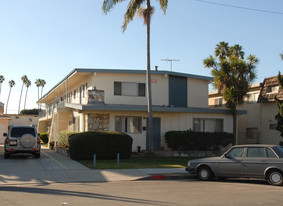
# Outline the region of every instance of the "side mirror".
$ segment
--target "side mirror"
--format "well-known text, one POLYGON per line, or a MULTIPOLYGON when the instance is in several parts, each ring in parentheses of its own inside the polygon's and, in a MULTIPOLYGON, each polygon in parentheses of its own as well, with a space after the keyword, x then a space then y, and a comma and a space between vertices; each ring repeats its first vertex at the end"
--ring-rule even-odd
POLYGON ((8 136, 7 133, 3 133, 3 136, 6 137, 8 136))
POLYGON ((225 156, 223 157, 227 158, 231 158, 230 157, 227 153, 223 155, 225 156))

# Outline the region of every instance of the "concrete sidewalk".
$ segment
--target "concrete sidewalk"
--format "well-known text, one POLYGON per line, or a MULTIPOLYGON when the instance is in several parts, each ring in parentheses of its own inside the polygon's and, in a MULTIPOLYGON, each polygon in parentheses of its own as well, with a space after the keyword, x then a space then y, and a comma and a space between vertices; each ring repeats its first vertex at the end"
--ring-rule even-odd
POLYGON ((93 170, 86 167, 68 157, 64 156, 42 146, 41 158, 37 159, 33 158, 29 159, 18 159, 2 160, 0 170, 0 184, 21 184, 30 183, 45 184, 57 182, 102 182, 123 181, 165 179, 183 179, 191 176, 186 172, 184 168, 165 168, 151 169, 153 168, 145 169, 115 169, 93 170), (17 164, 22 164, 20 170, 11 167, 8 163, 13 163, 15 167, 15 161, 17 164), (5 163, 7 164, 5 168, 5 163))

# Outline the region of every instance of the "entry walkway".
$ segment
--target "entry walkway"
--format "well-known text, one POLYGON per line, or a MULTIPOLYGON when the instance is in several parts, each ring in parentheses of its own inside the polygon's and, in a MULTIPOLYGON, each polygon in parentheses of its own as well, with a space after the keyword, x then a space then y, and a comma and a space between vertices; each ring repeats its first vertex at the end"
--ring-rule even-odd
POLYGON ((42 147, 41 154, 41 158, 37 158, 20 154, 13 156, 9 159, 4 159, 3 150, 3 145, 0 145, 0 184, 18 184, 31 183, 46 184, 56 182, 93 182, 126 181, 145 179, 149 179, 153 176, 165 178, 165 174, 186 174, 184 168, 162 169, 120 169, 98 170, 92 170, 69 158, 53 151, 45 147, 42 147))

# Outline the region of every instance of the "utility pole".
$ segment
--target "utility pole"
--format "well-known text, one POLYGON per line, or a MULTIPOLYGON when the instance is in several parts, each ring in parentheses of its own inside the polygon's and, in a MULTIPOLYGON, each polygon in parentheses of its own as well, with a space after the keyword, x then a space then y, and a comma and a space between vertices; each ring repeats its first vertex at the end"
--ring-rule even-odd
POLYGON ((172 73, 172 62, 175 61, 181 61, 178 59, 171 59, 167 58, 165 59, 161 59, 161 61, 165 61, 170 62, 170 67, 172 73))

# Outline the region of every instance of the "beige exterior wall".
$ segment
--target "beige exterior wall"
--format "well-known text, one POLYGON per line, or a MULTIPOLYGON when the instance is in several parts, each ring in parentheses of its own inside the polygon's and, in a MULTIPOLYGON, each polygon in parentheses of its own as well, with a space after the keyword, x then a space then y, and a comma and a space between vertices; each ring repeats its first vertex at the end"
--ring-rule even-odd
POLYGON ((3 135, 3 133, 8 133, 8 118, 6 119, 2 119, 2 117, 0 117, 0 144, 4 144, 5 138, 3 135))
POLYGON ((39 119, 38 115, 10 115, 8 116, 12 119, 9 122, 9 126, 16 125, 30 126, 34 126, 36 129, 38 124, 38 119, 39 119))
POLYGON ((261 130, 260 141, 261 143, 270 144, 279 144, 280 141, 283 141, 283 139, 280 135, 280 133, 279 131, 274 129, 270 129, 270 124, 276 124, 277 122, 275 119, 276 114, 278 113, 278 109, 274 101, 269 103, 266 103, 262 104, 262 110, 260 122, 261 126, 261 130))
POLYGON ((208 106, 208 81, 199 79, 188 78, 187 82, 188 88, 188 107, 202 107, 207 108, 208 106))

